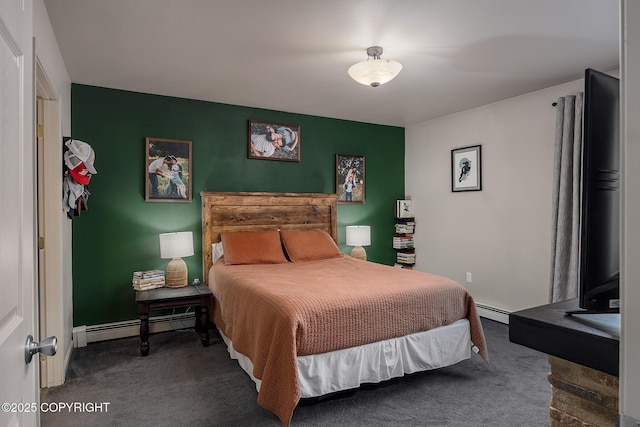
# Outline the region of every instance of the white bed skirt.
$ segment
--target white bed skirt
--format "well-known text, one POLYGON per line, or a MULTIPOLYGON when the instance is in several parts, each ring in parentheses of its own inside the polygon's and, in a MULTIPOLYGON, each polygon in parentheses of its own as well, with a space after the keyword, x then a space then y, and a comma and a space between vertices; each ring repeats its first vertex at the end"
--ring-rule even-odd
MULTIPOLYGON (((356 388, 365 383, 376 383, 407 374, 448 366, 470 358, 471 346, 469 320, 463 319, 446 326, 397 338, 315 355, 301 356, 297 357, 298 373, 302 398, 316 397, 339 391, 356 388)), ((236 351, 228 338, 219 331, 226 344, 231 357, 238 360, 240 365, 256 384, 256 388, 259 392, 261 381, 253 376, 253 366, 248 357, 236 351)))

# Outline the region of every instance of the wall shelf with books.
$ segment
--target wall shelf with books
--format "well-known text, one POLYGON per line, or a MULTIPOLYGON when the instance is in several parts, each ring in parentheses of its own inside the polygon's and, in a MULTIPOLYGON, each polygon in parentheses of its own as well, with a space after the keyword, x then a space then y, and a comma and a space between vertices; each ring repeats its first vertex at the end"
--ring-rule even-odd
POLYGON ((394 211, 396 220, 395 225, 395 231, 393 239, 393 247, 396 251, 396 261, 394 266, 400 268, 412 269, 415 264, 416 258, 414 243, 415 221, 411 200, 397 200, 394 211))

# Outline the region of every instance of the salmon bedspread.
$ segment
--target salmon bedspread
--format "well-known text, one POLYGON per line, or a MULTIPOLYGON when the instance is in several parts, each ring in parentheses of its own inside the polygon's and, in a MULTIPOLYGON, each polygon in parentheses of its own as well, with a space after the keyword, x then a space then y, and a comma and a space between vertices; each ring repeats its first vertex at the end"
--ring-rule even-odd
POLYGON ((296 357, 342 349, 393 338, 446 325, 466 317, 470 323, 471 339, 483 359, 488 363, 488 353, 482 328, 473 299, 464 287, 451 280, 440 276, 361 261, 348 256, 337 258, 295 263, 250 265, 226 265, 218 259, 209 273, 209 284, 215 296, 214 322, 232 342, 234 349, 248 357, 253 362, 253 375, 261 381, 258 403, 278 416, 287 427, 300 397, 296 357))

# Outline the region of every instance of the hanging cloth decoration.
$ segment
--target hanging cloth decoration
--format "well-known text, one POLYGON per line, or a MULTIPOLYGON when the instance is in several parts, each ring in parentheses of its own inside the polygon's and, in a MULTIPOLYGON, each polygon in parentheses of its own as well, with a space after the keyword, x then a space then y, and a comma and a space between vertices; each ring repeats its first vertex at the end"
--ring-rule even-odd
POLYGON ((64 173, 63 190, 63 208, 69 218, 80 215, 80 210, 87 210, 87 199, 91 193, 84 187, 89 184, 92 175, 97 174, 94 164, 95 158, 95 153, 91 146, 87 143, 79 140, 68 139, 65 143, 64 161, 66 168, 64 173))

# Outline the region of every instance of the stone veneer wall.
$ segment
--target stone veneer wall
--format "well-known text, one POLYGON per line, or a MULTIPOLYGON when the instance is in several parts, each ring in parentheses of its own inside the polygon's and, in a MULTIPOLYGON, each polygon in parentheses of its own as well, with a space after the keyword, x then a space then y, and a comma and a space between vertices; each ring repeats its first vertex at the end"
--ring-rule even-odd
POLYGON ((619 391, 619 381, 618 377, 549 355, 549 362, 551 366, 551 372, 548 376, 548 380, 552 386, 552 397, 550 405, 550 427, 564 426, 587 427, 593 426, 604 427, 610 426, 615 427, 618 413, 619 391))

